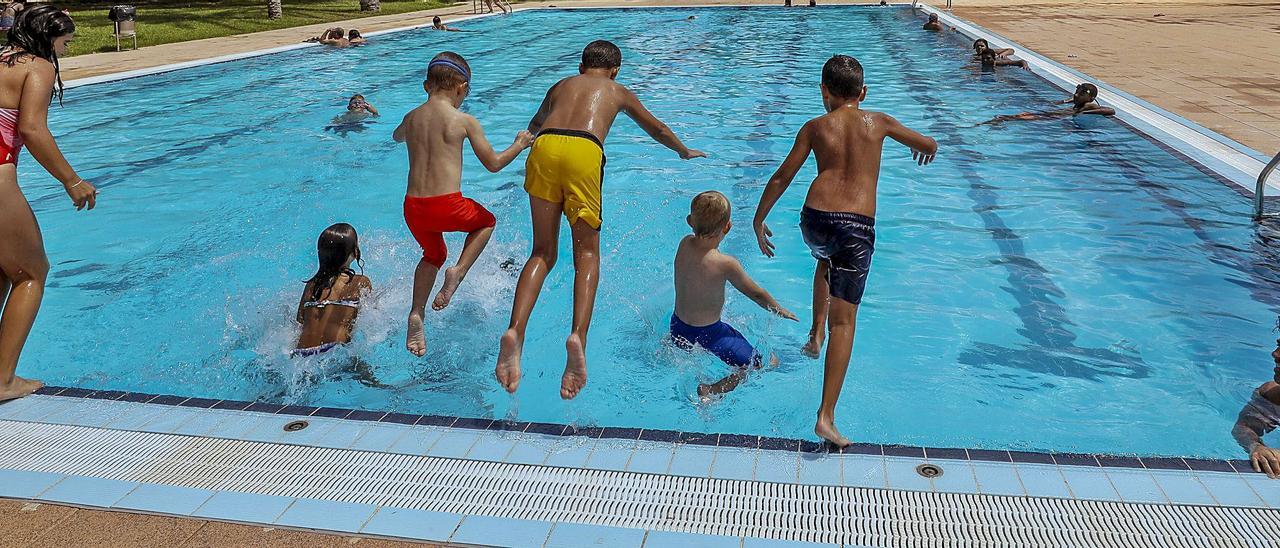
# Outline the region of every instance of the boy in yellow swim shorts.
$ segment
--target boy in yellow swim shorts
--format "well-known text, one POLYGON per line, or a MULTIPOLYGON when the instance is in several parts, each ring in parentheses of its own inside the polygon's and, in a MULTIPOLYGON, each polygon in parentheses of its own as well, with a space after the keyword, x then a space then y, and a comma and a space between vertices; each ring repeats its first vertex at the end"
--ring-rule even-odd
POLYGON ((555 265, 561 214, 568 219, 572 235, 575 273, 572 330, 566 342, 567 357, 560 394, 565 400, 575 397, 586 383, 585 347, 599 278, 599 230, 602 224, 602 186, 605 161, 603 144, 618 113, 625 113, 658 142, 679 154, 682 159, 705 157, 705 153, 687 148, 666 125, 651 114, 632 91, 615 81, 621 64, 621 53, 615 44, 599 39, 585 46, 578 75, 561 80, 550 88, 527 129, 537 136, 527 160, 525 189, 529 193, 533 231, 533 249, 520 274, 508 330, 503 334, 495 375, 506 390, 515 393, 521 377, 521 354, 528 321, 548 272, 555 265))

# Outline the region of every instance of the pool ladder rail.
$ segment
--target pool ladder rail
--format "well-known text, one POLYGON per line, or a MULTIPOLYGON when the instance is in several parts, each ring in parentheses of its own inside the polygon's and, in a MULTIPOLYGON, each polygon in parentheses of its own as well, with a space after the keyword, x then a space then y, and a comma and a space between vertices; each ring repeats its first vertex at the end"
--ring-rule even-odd
POLYGON ((1254 217, 1255 221, 1260 221, 1264 216, 1264 193, 1266 180, 1269 176, 1280 164, 1280 152, 1266 165, 1258 176, 1254 199, 1254 217))

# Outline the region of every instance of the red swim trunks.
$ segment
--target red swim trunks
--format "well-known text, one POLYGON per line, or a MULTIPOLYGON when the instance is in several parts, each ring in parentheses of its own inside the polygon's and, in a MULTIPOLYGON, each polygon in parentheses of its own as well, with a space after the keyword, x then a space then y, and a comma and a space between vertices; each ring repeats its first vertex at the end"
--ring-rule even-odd
POLYGON ((458 192, 444 195, 428 197, 405 196, 403 209, 405 221, 409 229, 423 250, 423 259, 438 268, 442 266, 447 256, 447 249, 443 236, 443 232, 470 232, 496 226, 496 218, 481 205, 458 192))

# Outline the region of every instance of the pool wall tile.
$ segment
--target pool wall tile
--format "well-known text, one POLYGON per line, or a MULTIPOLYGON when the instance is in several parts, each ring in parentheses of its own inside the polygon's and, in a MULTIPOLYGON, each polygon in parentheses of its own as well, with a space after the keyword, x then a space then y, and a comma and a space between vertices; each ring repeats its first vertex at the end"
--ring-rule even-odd
POLYGON ((402 437, 406 434, 408 429, 404 427, 385 424, 368 425, 354 441, 349 445, 349 449, 355 449, 371 451, 387 451, 402 437))
POLYGON ((1106 473, 1115 489, 1124 501, 1135 502, 1168 503, 1169 499, 1147 470, 1108 469, 1106 473))
POLYGON ((1064 498, 1071 498, 1071 492, 1063 475, 1056 465, 1048 464, 1020 463, 1014 465, 1019 478, 1028 496, 1064 498))
POLYGON ((346 532, 358 532, 378 509, 372 505, 312 499, 298 499, 273 522, 278 525, 313 529, 346 532))
POLYGON ((66 475, 50 473, 0 469, 0 497, 17 498, 23 498, 28 499, 36 497, 64 479, 66 475))
POLYGON ((1267 505, 1248 483, 1236 473, 1203 472, 1197 472, 1196 476, 1218 503, 1227 505, 1251 507, 1267 507, 1267 505))
POLYGON ((539 548, 547 542, 553 524, 548 522, 521 520, 486 516, 467 516, 462 521, 452 537, 450 542, 490 546, 500 546, 512 548, 539 548))
POLYGON ((884 446, 876 444, 858 443, 855 442, 839 450, 839 452, 843 454, 876 455, 884 455, 884 446))
POLYGON ((421 416, 421 415, 398 413, 388 413, 381 418, 380 422, 408 425, 415 425, 421 416))
POLYGON ((228 491, 216 493, 192 513, 192 516, 249 523, 272 523, 296 500, 290 497, 251 494, 228 491))
POLYGON ((432 446, 436 443, 443 434, 443 430, 430 427, 415 426, 409 429, 388 448, 389 452, 421 456, 427 454, 432 446))
POLYGON ((1280 509, 1280 480, 1271 479, 1262 474, 1256 473, 1246 474, 1241 477, 1263 501, 1270 508, 1280 509))
POLYGON ((943 468, 943 474, 931 479, 935 491, 959 493, 978 493, 978 487, 973 466, 967 461, 946 461, 942 462, 935 461, 931 463, 943 468))
POLYGON ((1087 454, 1056 453, 1052 455, 1057 464, 1063 466, 1075 466, 1080 467, 1089 466, 1098 467, 1100 466, 1095 456, 1087 454))
POLYGON ((1172 503, 1181 504, 1215 505, 1216 502, 1205 486, 1194 475, 1184 472, 1161 470, 1153 470, 1151 476, 1172 503))
POLYGON ((720 479, 741 480, 754 480, 758 449, 745 449, 728 446, 715 449, 715 457, 709 472, 711 477, 720 479))
POLYGON ((716 535, 702 535, 690 533, 663 531, 649 531, 645 539, 644 548, 740 548, 743 542, 742 538, 716 535))
POLYGON ((403 508, 381 507, 361 528, 360 533, 430 541, 447 542, 463 519, 463 515, 403 508))
POLYGON ((975 461, 971 465, 977 484, 978 492, 986 494, 1021 496, 1027 495, 1016 467, 1005 464, 975 461))
POLYGON ((115 508, 127 509, 178 515, 189 515, 201 506, 214 495, 213 491, 168 485, 150 484, 141 484, 114 504, 115 508))
POLYGON ((524 431, 526 433, 549 435, 553 435, 560 436, 567 428, 567 426, 562 424, 540 423, 535 422, 529 424, 524 431))
POLYGON ((551 466, 572 467, 583 467, 590 457, 595 441, 589 438, 577 437, 565 438, 563 443, 552 446, 544 464, 551 466))
POLYGON ((678 445, 671 460, 670 468, 667 474, 696 477, 710 477, 711 469, 716 457, 715 448, 696 445, 678 445))
POLYGON ((657 474, 666 474, 670 467, 674 452, 674 445, 669 443, 651 443, 640 441, 633 451, 626 471, 657 474))
POLYGON ((922 463, 921 459, 886 456, 884 457, 887 481, 889 488, 920 491, 933 491, 933 486, 929 478, 922 477, 915 470, 918 465, 922 463))
POLYGON ((925 457, 930 460, 937 459, 964 460, 970 459, 968 453, 965 449, 947 448, 932 448, 924 447, 925 457))
POLYGON ((639 439, 646 441, 668 443, 672 443, 679 440, 679 433, 677 432, 666 430, 642 430, 639 439))
POLYGON ((517 442, 516 438, 512 436, 503 437, 489 433, 478 434, 477 440, 466 454, 466 458, 503 462, 513 449, 517 442))
POLYGON ((784 451, 773 451, 759 450, 757 453, 754 480, 781 483, 794 483, 798 482, 799 466, 799 451, 792 452, 784 451))
POLYGON ((139 483, 92 477, 76 476, 68 476, 63 479, 40 494, 36 499, 46 501, 109 508, 136 488, 139 483))
POLYGON ((695 432, 681 432, 679 435, 679 442, 684 444, 697 445, 708 445, 713 446, 717 445, 719 436, 718 434, 711 434, 695 432))
POLYGON ((522 435, 505 456, 504 462, 535 465, 543 464, 554 449, 559 446, 560 441, 549 435, 526 434, 522 435))
POLYGON ((345 418, 349 420, 372 422, 378 422, 388 413, 381 411, 354 410, 345 418))
POLYGON ((803 484, 830 485, 843 485, 843 469, 841 457, 822 454, 805 454, 800 454, 799 462, 798 481, 803 484))
POLYGON ((441 457, 464 458, 479 439, 479 432, 470 430, 451 430, 445 432, 430 449, 428 455, 432 456, 441 457))
POLYGON ((611 548, 638 548, 643 544, 645 537, 645 531, 641 529, 635 529, 571 523, 556 523, 552 529, 544 548, 569 548, 588 547, 611 548))
POLYGON ((1073 466, 1060 466, 1059 471, 1065 480, 1074 498, 1093 500, 1108 500, 1112 501, 1121 500, 1119 494, 1104 471, 1099 467, 1095 469, 1073 466))
POLYGON ((925 456, 923 447, 892 445, 886 445, 882 447, 884 456, 905 457, 924 459, 925 456))
POLYGON ((602 439, 596 441, 586 463, 586 467, 596 469, 625 471, 629 462, 636 442, 623 438, 602 439))
POLYGON ((844 486, 861 487, 884 488, 888 487, 886 465, 883 457, 868 455, 844 455, 836 457, 841 461, 844 486))
POLYGON ((1227 461, 1203 459, 1185 458, 1182 460, 1187 463, 1192 470, 1201 471, 1226 472, 1235 472, 1235 470, 1227 461))
POLYGON ((286 406, 278 404, 274 404, 261 402, 255 402, 245 409, 246 411, 266 413, 274 414, 279 412, 285 408, 286 406))

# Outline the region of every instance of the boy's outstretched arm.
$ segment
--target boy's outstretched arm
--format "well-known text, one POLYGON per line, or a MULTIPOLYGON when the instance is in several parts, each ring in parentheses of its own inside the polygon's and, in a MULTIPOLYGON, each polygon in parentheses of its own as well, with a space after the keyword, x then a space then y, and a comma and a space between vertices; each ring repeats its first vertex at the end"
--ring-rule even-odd
POLYGON ((932 162, 937 151, 938 146, 935 140, 906 127, 891 116, 884 114, 883 118, 887 136, 911 149, 913 154, 913 160, 917 161, 919 165, 926 165, 932 162))
POLYGON ((466 120, 467 137, 471 142, 473 152, 477 158, 488 171, 495 173, 501 170, 511 163, 521 152, 532 144, 533 138, 531 132, 522 130, 518 133, 512 145, 500 153, 495 152, 485 136, 481 124, 474 117, 467 115, 466 120))
POLYGON ((652 138, 656 141, 679 154, 682 159, 691 159, 707 156, 704 152, 687 148, 668 126, 659 120, 645 108, 637 96, 629 90, 625 90, 626 95, 622 110, 634 121, 652 138))
POLYGON ((755 282, 736 259, 726 256, 726 277, 733 287, 763 308, 781 317, 798 322, 797 316, 783 307, 764 289, 755 282))
POLYGON ((765 256, 774 257, 774 247, 768 238, 773 235, 765 224, 766 217, 788 187, 810 154, 812 149, 811 122, 804 124, 797 134, 793 147, 780 166, 771 177, 763 191, 753 221, 753 226, 760 249, 765 256))

